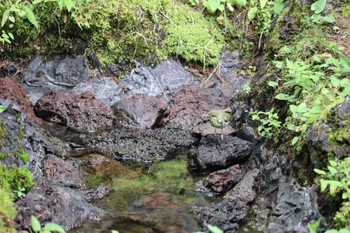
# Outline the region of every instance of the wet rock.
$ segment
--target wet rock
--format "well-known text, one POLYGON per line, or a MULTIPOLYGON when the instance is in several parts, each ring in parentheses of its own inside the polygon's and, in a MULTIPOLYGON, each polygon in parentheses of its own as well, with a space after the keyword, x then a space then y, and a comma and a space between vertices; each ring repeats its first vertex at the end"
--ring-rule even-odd
POLYGON ((120 99, 130 97, 136 94, 144 93, 161 98, 168 103, 170 94, 177 91, 182 85, 185 85, 198 83, 194 77, 182 67, 182 65, 175 61, 165 61, 158 65, 153 69, 149 67, 144 67, 140 64, 136 62, 136 67, 130 75, 125 79, 121 81, 118 85, 120 89, 120 99))
POLYGON ((340 122, 344 120, 350 123, 350 97, 348 96, 345 100, 344 102, 339 105, 338 104, 337 110, 337 114, 336 114, 339 121, 340 122))
POLYGON ((277 195, 276 204, 271 212, 268 227, 268 232, 306 232, 302 230, 307 228, 307 224, 320 218, 324 218, 318 213, 317 196, 315 190, 315 186, 308 188, 300 187, 294 180, 290 180, 285 177, 279 181, 280 182, 278 191, 277 195))
POLYGON ((84 142, 86 147, 96 152, 113 158, 120 161, 125 161, 144 162, 148 163, 153 161, 171 159, 187 150, 196 143, 196 139, 188 132, 180 129, 166 128, 156 128, 158 129, 151 130, 147 129, 142 131, 126 131, 116 130, 108 132, 104 132, 98 135, 93 135, 84 142))
POLYGON ((84 187, 84 182, 82 172, 77 161, 67 160, 69 161, 59 158, 52 154, 49 154, 47 158, 44 163, 44 172, 45 176, 49 183, 53 184, 57 184, 61 186, 75 188, 80 188, 84 187))
POLYGON ((221 57, 220 63, 219 75, 226 80, 230 80, 242 66, 242 62, 239 58, 239 52, 237 51, 231 51, 225 50, 227 51, 224 51, 221 57))
POLYGON ((211 173, 205 178, 204 178, 202 182, 204 186, 205 187, 210 190, 217 193, 222 193, 227 191, 233 187, 235 185, 243 178, 244 174, 240 169, 240 167, 238 164, 230 167, 226 169, 221 170, 211 173))
POLYGON ((23 113, 30 117, 34 117, 35 116, 29 99, 20 83, 15 79, 6 77, 7 78, 1 78, 0 81, 0 98, 7 99, 11 100, 19 105, 23 113))
POLYGON ((30 62, 28 66, 23 73, 24 77, 24 87, 33 105, 46 93, 50 91, 54 91, 71 89, 79 83, 85 80, 88 76, 88 68, 86 59, 82 56, 73 57, 67 56, 56 56, 49 60, 45 60, 42 56, 37 56, 30 62))
POLYGON ((95 189, 92 189, 84 191, 83 192, 84 198, 89 202, 93 200, 99 200, 105 197, 109 194, 111 190, 103 186, 99 186, 95 189))
POLYGON ((254 182, 259 172, 257 168, 248 172, 243 178, 230 192, 226 194, 227 197, 217 204, 214 204, 208 207, 204 207, 198 208, 195 212, 202 223, 203 226, 209 224, 217 226, 226 233, 236 233, 239 227, 238 221, 242 220, 247 214, 249 209, 249 203, 253 201, 256 194, 254 190, 254 182))
POLYGON ((253 144, 249 142, 236 137, 227 136, 221 141, 219 136, 211 135, 212 136, 205 137, 201 139, 200 144, 198 148, 194 148, 190 150, 189 161, 189 166, 191 171, 198 173, 208 172, 223 169, 248 159, 253 149, 253 144))
POLYGON ((29 191, 24 198, 20 200, 16 203, 16 207, 18 214, 16 218, 16 223, 18 224, 18 228, 25 229, 29 229, 30 225, 30 216, 33 215, 37 217, 42 224, 49 222, 53 222, 62 226, 67 231, 73 228, 81 226, 87 223, 96 222, 102 219, 104 212, 88 203, 80 192, 71 189, 66 187, 35 187, 29 191))
POLYGON ((82 82, 77 85, 73 90, 72 88, 72 92, 74 95, 78 95, 87 92, 93 93, 93 94, 96 98, 104 103, 109 107, 111 107, 116 101, 120 100, 120 96, 123 92, 122 88, 119 88, 115 82, 109 79, 105 78, 93 78, 93 79, 86 82, 82 82))
POLYGON ((234 133, 238 131, 229 125, 225 127, 221 130, 221 129, 219 130, 213 127, 210 123, 211 122, 205 122, 194 127, 192 131, 194 133, 199 135, 203 137, 212 134, 221 133, 222 131, 223 135, 229 135, 234 133))
POLYGON ((114 117, 112 111, 103 103, 95 98, 91 93, 87 92, 75 96, 67 92, 49 92, 40 99, 35 106, 35 112, 37 116, 49 122, 60 125, 65 126, 74 131, 82 133, 92 133, 110 129, 112 128, 114 117))
POLYGON ((117 125, 128 128, 133 129, 143 129, 156 128, 161 126, 162 120, 168 113, 168 105, 160 99, 150 96, 146 94, 137 94, 129 98, 122 99, 112 106, 116 119, 117 125))
POLYGON ((223 109, 227 107, 228 103, 222 95, 221 91, 217 89, 201 89, 197 86, 184 86, 182 89, 173 95, 169 104, 171 110, 166 122, 170 127, 179 128, 183 129, 190 130, 197 125, 203 122, 208 121, 207 115, 209 111, 216 109, 223 109))

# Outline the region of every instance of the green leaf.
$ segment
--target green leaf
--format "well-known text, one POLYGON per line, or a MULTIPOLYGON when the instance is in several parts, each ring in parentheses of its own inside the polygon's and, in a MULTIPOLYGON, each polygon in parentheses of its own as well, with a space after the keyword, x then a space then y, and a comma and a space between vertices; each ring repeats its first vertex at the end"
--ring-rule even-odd
POLYGON ((64 0, 64 4, 66 7, 69 13, 73 8, 74 8, 75 4, 72 0, 64 0))
POLYGON ((329 180, 328 182, 330 185, 330 194, 333 195, 335 194, 338 188, 342 186, 342 185, 339 181, 329 180))
POLYGON ((10 10, 5 10, 2 17, 1 26, 2 28, 4 26, 8 19, 9 18, 10 10))
POLYGON ((222 233, 224 232, 217 227, 209 224, 208 223, 207 228, 213 233, 222 233))
POLYGON ((321 220, 319 218, 318 220, 312 223, 308 223, 307 225, 309 232, 310 233, 317 233, 317 230, 320 224, 321 220))
POLYGON ((66 233, 63 227, 57 224, 53 223, 49 223, 45 224, 43 231, 44 229, 44 231, 53 232, 66 233))
POLYGON ((34 232, 40 232, 41 230, 41 226, 39 221, 36 217, 32 215, 31 218, 31 225, 32 225, 31 227, 34 232))
POLYGON ((337 78, 333 76, 330 77, 330 78, 332 86, 335 87, 339 87, 340 85, 340 80, 337 78))
POLYGON ((284 7, 284 0, 276 0, 278 1, 274 1, 273 10, 274 14, 279 15, 282 11, 284 7))
POLYGON ((334 23, 335 21, 335 17, 332 15, 328 15, 324 17, 323 18, 322 20, 328 23, 334 23))
POLYGON ((350 233, 350 230, 345 228, 343 228, 339 230, 338 233, 350 233))
POLYGON ((324 192, 326 190, 328 183, 326 180, 322 179, 320 181, 320 186, 321 192, 324 192))
POLYGON ((60 11, 62 11, 64 6, 64 0, 57 0, 58 8, 59 6, 60 11))
POLYGON ((274 81, 269 81, 268 84, 268 86, 275 88, 278 86, 278 83, 274 81))
POLYGON ((337 167, 338 166, 337 162, 333 160, 330 160, 328 161, 331 166, 333 167, 337 167))
POLYGON ((37 28, 39 27, 38 23, 34 14, 32 10, 29 8, 25 6, 23 8, 26 13, 26 16, 29 21, 37 28))
POLYGON ((339 56, 340 54, 340 63, 344 69, 345 72, 350 72, 350 59, 344 55, 340 53, 339 56))
POLYGON ((282 93, 280 93, 276 95, 275 98, 275 99, 282 100, 287 100, 291 97, 289 95, 282 93))
POLYGON ((43 0, 35 0, 31 3, 33 4, 37 4, 43 2, 43 0))
POLYGON ((255 18, 258 8, 257 7, 253 7, 249 9, 248 14, 248 20, 251 21, 255 18))
POLYGON ((335 168, 331 166, 327 166, 328 169, 331 174, 337 174, 338 172, 339 171, 335 168))
POLYGON ((209 0, 204 2, 203 3, 203 4, 206 8, 209 13, 214 13, 219 9, 221 2, 221 0, 209 0))
POLYGON ((234 0, 232 4, 237 4, 237 5, 242 7, 246 6, 247 2, 246 0, 234 0))
POLYGON ((337 230, 333 229, 329 230, 328 230, 324 233, 339 233, 337 230))
POLYGON ((260 0, 260 7, 263 9, 268 1, 269 0, 260 0))
POLYGON ((116 230, 112 230, 111 233, 118 233, 120 232, 116 230))
POLYGON ((314 11, 315 14, 320 14, 324 9, 326 5, 327 0, 319 0, 315 2, 311 5, 311 10, 314 11))
POLYGON ((350 83, 349 79, 345 78, 343 78, 340 82, 340 86, 342 87, 346 87, 350 85, 350 83))
POLYGON ((0 113, 4 112, 6 109, 6 107, 1 105, 0 106, 0 113))
POLYGON ((327 173, 325 171, 318 169, 314 169, 314 172, 320 175, 326 175, 327 173))
POLYGON ((294 145, 298 142, 299 138, 297 135, 296 137, 294 137, 291 143, 293 145, 294 145))

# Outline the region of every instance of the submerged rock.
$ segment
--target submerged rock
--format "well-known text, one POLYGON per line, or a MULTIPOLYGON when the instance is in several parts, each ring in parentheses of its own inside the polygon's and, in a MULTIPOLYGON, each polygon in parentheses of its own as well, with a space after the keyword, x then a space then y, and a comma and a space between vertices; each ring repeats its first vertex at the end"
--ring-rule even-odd
POLYGON ((190 150, 189 160, 189 164, 190 170, 194 172, 199 173, 214 171, 226 168, 232 165, 237 164, 244 161, 248 159, 250 155, 253 150, 253 144, 249 142, 236 137, 228 136, 224 137, 224 139, 220 141, 220 136, 211 135, 201 139, 200 144, 198 148, 194 148, 190 150))
POLYGON ((109 108, 103 103, 95 98, 93 94, 86 92, 75 96, 67 92, 49 92, 42 97, 36 104, 34 109, 37 116, 49 122, 60 125, 65 126, 74 131, 82 133, 92 133, 101 131, 111 129, 113 124, 114 116, 110 108, 109 108))

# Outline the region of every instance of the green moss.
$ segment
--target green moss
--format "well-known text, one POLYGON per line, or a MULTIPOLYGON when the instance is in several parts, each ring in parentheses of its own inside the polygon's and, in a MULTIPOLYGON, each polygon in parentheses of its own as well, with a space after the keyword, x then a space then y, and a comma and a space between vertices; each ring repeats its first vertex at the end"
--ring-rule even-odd
POLYGON ((27 163, 29 159, 29 155, 28 154, 23 148, 19 148, 19 149, 16 154, 23 162, 25 164, 27 163))
POLYGON ((334 218, 335 223, 336 227, 341 228, 345 228, 350 229, 350 221, 349 223, 350 215, 350 202, 348 201, 344 202, 343 202, 341 207, 339 211, 336 214, 334 218))
POLYGON ((3 189, 0 188, 0 232, 8 232, 8 233, 12 232, 16 232, 13 226, 13 220, 16 215, 16 209, 15 211, 13 200, 11 196, 8 192, 3 189))
POLYGON ((6 154, 2 153, 1 151, 0 154, 0 159, 4 159, 6 156, 6 154))
POLYGON ((33 177, 29 170, 25 168, 11 168, 7 170, 5 166, 4 165, 0 165, 0 188, 4 189, 6 191, 10 192, 14 192, 20 190, 24 188, 26 192, 27 191, 30 190, 33 186, 33 177))
POLYGON ((344 17, 349 17, 350 15, 350 4, 348 4, 350 3, 346 4, 341 8, 341 12, 344 17))
POLYGON ((0 119, 0 140, 6 137, 7 135, 6 127, 3 121, 0 119))
POLYGON ((19 139, 24 139, 25 137, 25 135, 23 129, 21 125, 18 126, 18 133, 19 131, 18 136, 19 139))
POLYGON ((200 12, 196 12, 189 10, 187 6, 178 6, 171 11, 169 10, 170 23, 165 26, 166 36, 163 42, 162 47, 164 51, 169 54, 173 54, 181 57, 188 61, 198 61, 204 64, 215 65, 219 58, 224 45, 224 38, 223 36, 214 22, 206 20, 200 12))

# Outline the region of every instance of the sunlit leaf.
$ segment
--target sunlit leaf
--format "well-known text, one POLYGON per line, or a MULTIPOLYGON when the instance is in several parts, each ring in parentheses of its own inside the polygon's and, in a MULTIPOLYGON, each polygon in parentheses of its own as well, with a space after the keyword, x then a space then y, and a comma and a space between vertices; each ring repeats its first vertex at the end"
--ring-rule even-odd
POLYGON ((34 232, 40 232, 41 230, 41 225, 39 221, 36 217, 32 215, 31 218, 31 227, 34 232))
POLYGON ((284 7, 284 0, 276 0, 278 1, 274 1, 273 10, 274 14, 279 15, 282 11, 284 7))
POLYGON ((315 14, 320 14, 324 9, 326 5, 327 1, 328 0, 319 0, 315 2, 311 5, 311 10, 314 11, 315 14))
POLYGON ((45 224, 44 230, 48 231, 49 232, 53 232, 66 233, 63 227, 57 224, 53 223, 49 223, 45 224))
POLYGON ((314 172, 320 175, 326 175, 327 173, 325 171, 318 169, 314 169, 314 172))
POLYGON ((260 7, 263 9, 268 1, 269 0, 260 0, 260 7))
POLYGON ((255 18, 258 8, 257 7, 253 7, 249 9, 248 14, 248 20, 251 21, 255 18))
POLYGON ((9 10, 5 10, 3 14, 1 23, 1 27, 3 27, 7 21, 9 17, 10 11, 9 10))
POLYGON ((39 27, 38 23, 34 14, 32 10, 28 7, 25 7, 23 8, 26 13, 26 16, 29 21, 37 28, 39 27))

